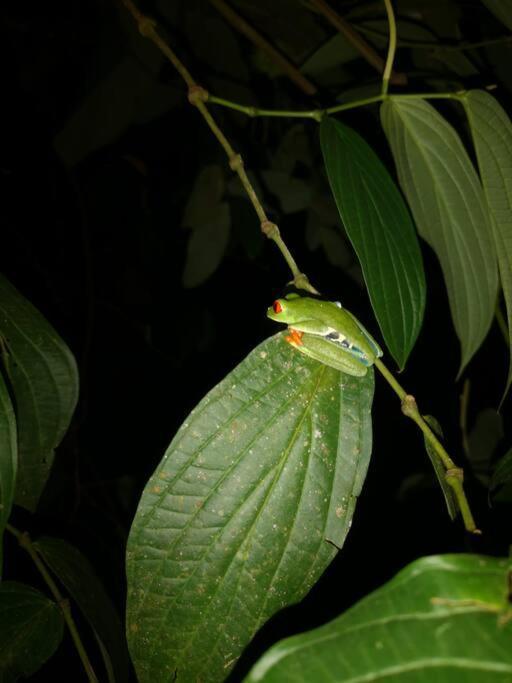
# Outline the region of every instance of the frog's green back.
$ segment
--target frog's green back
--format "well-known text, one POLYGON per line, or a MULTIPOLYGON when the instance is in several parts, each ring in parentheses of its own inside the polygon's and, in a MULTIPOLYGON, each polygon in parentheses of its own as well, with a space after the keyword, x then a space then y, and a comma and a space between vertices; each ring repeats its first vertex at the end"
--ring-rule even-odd
POLYGON ((289 305, 293 307, 297 303, 305 319, 317 320, 333 328, 342 334, 353 344, 366 354, 381 357, 382 351, 373 338, 350 312, 339 306, 333 302, 320 300, 309 297, 295 297, 287 298, 289 305))

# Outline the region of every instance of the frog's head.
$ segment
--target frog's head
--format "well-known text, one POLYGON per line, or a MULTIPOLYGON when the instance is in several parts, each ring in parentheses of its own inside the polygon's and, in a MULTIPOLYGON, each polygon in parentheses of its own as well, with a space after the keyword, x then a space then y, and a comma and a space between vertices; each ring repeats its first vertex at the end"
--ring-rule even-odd
POLYGON ((297 295, 289 294, 286 298, 282 298, 275 300, 272 306, 267 309, 267 317, 275 321, 287 324, 293 324, 304 317, 298 309, 297 302, 301 298, 297 295))

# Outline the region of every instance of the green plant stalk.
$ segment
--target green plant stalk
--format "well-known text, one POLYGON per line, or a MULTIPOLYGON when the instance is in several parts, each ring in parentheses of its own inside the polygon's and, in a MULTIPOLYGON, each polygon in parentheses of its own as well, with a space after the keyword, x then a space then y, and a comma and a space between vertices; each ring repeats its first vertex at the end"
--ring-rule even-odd
POLYGON ((29 534, 25 532, 21 532, 7 522, 6 529, 17 538, 19 544, 30 556, 44 580, 53 596, 61 611, 81 660, 88 679, 90 683, 98 683, 98 679, 94 671, 79 634, 72 616, 69 600, 64 598, 31 541, 29 534))
POLYGON ((445 475, 448 485, 453 489, 465 527, 470 533, 481 534, 476 525, 463 488, 463 470, 456 466, 444 447, 419 412, 415 398, 406 392, 380 359, 375 359, 375 365, 401 400, 402 412, 416 423, 435 451, 445 468, 445 475))
POLYGON ((190 104, 196 107, 227 155, 230 167, 238 175, 259 219, 262 231, 269 239, 273 240, 281 252, 292 272, 294 286, 312 293, 319 293, 310 283, 306 275, 300 271, 292 255, 282 240, 278 227, 269 220, 263 207, 246 173, 241 155, 237 154, 207 108, 208 94, 206 90, 197 84, 195 80, 183 63, 156 30, 156 22, 142 14, 131 0, 121 0, 136 21, 141 34, 153 42, 169 60, 185 82, 188 88, 188 99, 190 104))
POLYGON ((382 79, 382 88, 381 93, 383 96, 387 95, 390 77, 392 72, 397 43, 397 32, 395 19, 391 0, 384 0, 388 20, 389 30, 389 41, 387 57, 382 79))
MULTIPOLYGON (((306 110, 300 111, 272 109, 266 109, 245 105, 213 95, 208 93, 208 103, 215 104, 237 111, 253 118, 259 117, 286 118, 298 118, 314 120, 320 122, 325 115, 330 115, 384 101, 389 95, 385 94, 381 94, 347 103, 336 105, 323 109, 306 110)), ((460 99, 461 92, 453 93, 441 93, 431 92, 429 93, 414 93, 393 95, 393 99, 460 99)))

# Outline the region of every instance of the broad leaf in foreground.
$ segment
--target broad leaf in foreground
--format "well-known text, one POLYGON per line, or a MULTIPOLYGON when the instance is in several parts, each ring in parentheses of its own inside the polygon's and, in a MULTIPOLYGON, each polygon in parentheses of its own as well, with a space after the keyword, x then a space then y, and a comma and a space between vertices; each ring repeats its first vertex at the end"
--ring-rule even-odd
POLYGON ((373 371, 363 378, 350 377, 298 354, 278 335, 261 344, 198 404, 180 429, 144 491, 130 534, 127 552, 128 593, 127 630, 130 650, 140 682, 187 681, 223 681, 258 628, 282 607, 300 600, 317 580, 344 542, 367 470, 371 447, 371 404, 373 392, 373 371))
POLYGON ((1 574, 2 540, 3 533, 10 514, 15 492, 17 465, 17 442, 16 423, 13 406, 3 377, 0 372, 0 576, 1 574))
POLYGON ((508 595, 512 561, 473 555, 447 555, 423 558, 406 567, 391 581, 362 600, 337 619, 316 630, 284 640, 269 649, 254 667, 246 679, 247 683, 280 683, 285 680, 300 683, 362 683, 368 681, 400 681, 404 683, 451 683, 455 681, 508 683, 512 678, 512 614, 508 595))
POLYGON ((4 277, 0 276, 0 330, 2 359, 14 398, 18 432, 19 463, 15 502, 33 512, 36 506, 49 474, 53 462, 54 452, 67 430, 76 404, 78 393, 78 375, 75 361, 67 346, 37 309, 24 298, 4 277))
POLYGON ((65 587, 69 595, 77 604, 92 628, 99 644, 109 681, 128 681, 128 655, 121 623, 112 603, 89 561, 79 550, 60 539, 44 537, 34 543, 35 548, 39 551, 47 564, 65 587))
POLYGON ((6 683, 30 676, 38 670, 54 653, 62 640, 63 630, 63 616, 57 604, 35 589, 15 582, 2 582, 0 586, 0 680, 6 683))
POLYGON ((507 310, 509 335, 509 346, 511 357, 505 393, 509 390, 512 379, 512 208, 512 124, 507 114, 496 100, 485 91, 475 90, 464 94, 461 99, 466 111, 476 151, 479 169, 491 219, 498 258, 500 277, 507 310))
POLYGON ((399 191, 385 167, 370 147, 356 132, 328 116, 321 123, 320 132, 322 149, 330 185, 347 234, 359 258, 373 309, 390 352, 402 370, 415 342, 422 324, 425 304, 425 279, 421 254, 413 223, 407 207, 399 191))
POLYGON ((406 100, 390 97, 381 106, 381 120, 394 157, 400 184, 407 198, 420 233, 433 249, 439 259, 446 284, 453 322, 461 344, 461 372, 479 347, 488 332, 494 312, 498 284, 496 256, 489 216, 482 188, 474 168, 455 130, 431 105, 420 99, 406 100))

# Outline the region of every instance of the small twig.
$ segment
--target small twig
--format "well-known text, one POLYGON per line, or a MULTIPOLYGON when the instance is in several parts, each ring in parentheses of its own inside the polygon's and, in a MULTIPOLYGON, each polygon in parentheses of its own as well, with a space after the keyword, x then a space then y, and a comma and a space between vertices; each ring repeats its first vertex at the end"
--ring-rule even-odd
MULTIPOLYGON (((349 42, 355 47, 366 60, 370 64, 377 70, 379 74, 383 73, 385 65, 383 59, 375 50, 353 27, 353 26, 339 15, 336 11, 331 8, 325 0, 310 0, 312 5, 325 17, 330 24, 346 37, 349 42)), ((405 85, 407 82, 407 76, 403 73, 394 72, 390 74, 390 82, 395 85, 405 85)))
POLYGON ((90 683, 98 683, 98 679, 94 671, 79 634, 72 616, 69 600, 63 597, 36 549, 33 545, 28 533, 20 531, 8 523, 5 528, 17 538, 19 544, 30 556, 41 575, 47 585, 62 613, 90 683))
POLYGON ((401 400, 402 412, 416 423, 435 451, 444 466, 446 482, 453 490, 466 528, 470 533, 481 534, 480 530, 476 526, 463 487, 463 470, 457 467, 437 437, 421 415, 418 409, 415 398, 411 395, 407 394, 395 378, 380 359, 375 359, 375 365, 401 400))
POLYGON ((156 29, 156 22, 145 16, 137 9, 132 0, 121 0, 138 24, 141 34, 152 41, 170 61, 182 77, 188 87, 188 101, 199 111, 212 132, 223 148, 228 158, 229 164, 232 170, 237 173, 259 219, 262 231, 269 239, 273 240, 281 252, 292 272, 293 284, 298 288, 314 293, 318 293, 316 289, 310 284, 306 275, 300 271, 293 257, 283 241, 277 226, 270 222, 262 205, 246 173, 241 155, 237 154, 207 108, 208 94, 205 89, 198 85, 190 73, 167 43, 161 38, 156 29))
POLYGON ((232 26, 251 41, 255 46, 265 52, 270 58, 288 77, 293 82, 308 96, 316 94, 317 90, 316 86, 303 75, 297 67, 293 64, 280 52, 263 36, 232 8, 223 0, 208 0, 214 6, 232 26))
MULTIPOLYGON (((245 105, 222 98, 208 94, 208 102, 234 110, 252 117, 266 117, 301 118, 314 120, 320 122, 325 115, 330 115, 384 101, 389 96, 381 94, 347 103, 337 105, 324 109, 319 109, 299 111, 262 109, 249 105, 245 105)), ((461 92, 453 93, 437 93, 420 93, 397 95, 393 95, 393 99, 397 100, 404 99, 457 99, 461 96, 461 92)))

